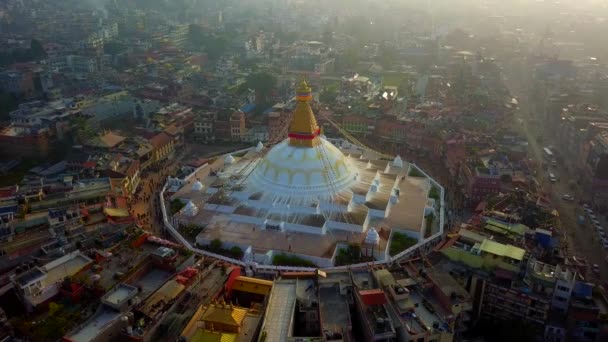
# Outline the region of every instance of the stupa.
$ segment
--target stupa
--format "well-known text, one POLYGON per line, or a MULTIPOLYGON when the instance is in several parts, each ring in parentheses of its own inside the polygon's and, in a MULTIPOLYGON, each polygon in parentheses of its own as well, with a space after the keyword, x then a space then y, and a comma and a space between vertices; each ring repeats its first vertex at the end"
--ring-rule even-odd
MULTIPOLYGON (((195 177, 207 178, 205 190, 196 193, 189 186, 173 195, 177 198, 194 200, 200 209, 194 216, 179 214, 176 220, 182 223, 204 222, 206 227, 195 239, 202 246, 217 238, 238 246, 245 250, 250 247, 255 251, 255 257, 264 259, 268 251, 279 251, 314 256, 321 266, 329 265, 339 243, 347 241, 362 244, 367 243, 374 250, 373 257, 380 260, 388 253, 387 235, 367 230, 382 226, 385 232, 397 229, 410 231, 414 234, 422 234, 425 208, 428 202, 429 181, 425 178, 408 176, 409 164, 398 157, 389 161, 367 150, 337 139, 328 139, 323 136, 310 104, 312 97, 311 89, 304 80, 297 85, 294 111, 285 139, 274 146, 258 146, 237 155, 225 155, 223 172, 210 176, 203 169, 195 177)), ((267 263, 272 261, 255 259, 257 263, 267 263)))
POLYGON ((289 129, 288 138, 273 147, 259 163, 247 181, 247 186, 253 190, 263 191, 265 195, 269 195, 278 198, 326 199, 335 195, 347 188, 357 179, 357 169, 347 159, 341 151, 320 135, 320 130, 309 103, 312 98, 311 89, 303 80, 298 87, 296 99, 297 103, 289 129))

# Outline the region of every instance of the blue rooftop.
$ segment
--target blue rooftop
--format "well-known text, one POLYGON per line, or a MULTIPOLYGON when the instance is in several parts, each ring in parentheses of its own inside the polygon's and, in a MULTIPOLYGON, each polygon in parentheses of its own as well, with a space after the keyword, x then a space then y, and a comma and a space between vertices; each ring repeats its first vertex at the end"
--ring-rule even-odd
POLYGON ((577 281, 575 284, 573 291, 575 297, 582 298, 591 298, 592 296, 593 285, 589 284, 589 283, 577 281))
POLYGON ((246 104, 240 108, 241 111, 246 114, 251 112, 257 107, 255 106, 257 105, 249 103, 251 104, 246 104))

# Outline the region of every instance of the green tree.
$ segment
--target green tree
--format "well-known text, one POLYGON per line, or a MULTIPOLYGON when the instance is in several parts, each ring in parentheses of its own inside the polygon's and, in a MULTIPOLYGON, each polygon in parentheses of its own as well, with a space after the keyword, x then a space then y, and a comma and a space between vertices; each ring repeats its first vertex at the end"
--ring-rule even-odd
POLYGON ((214 251, 219 251, 223 249, 223 244, 221 240, 216 238, 217 239, 214 239, 210 242, 209 247, 210 250, 216 252, 214 251))
POLYGON ((233 246, 229 251, 232 257, 236 259, 240 259, 242 258, 244 254, 243 250, 239 247, 237 246, 233 246))
POLYGON ((323 103, 330 103, 334 101, 338 94, 337 87, 333 85, 325 88, 324 88, 319 97, 319 100, 323 103))
POLYGON ((202 27, 198 25, 190 25, 187 41, 190 46, 195 50, 201 50, 205 52, 210 60, 213 61, 217 60, 225 54, 228 47, 229 40, 227 36, 222 36, 203 31, 202 27))
POLYGON ((396 49, 392 45, 383 44, 380 49, 377 61, 383 68, 388 69, 392 68, 396 64, 398 63, 399 55, 396 49))
POLYGON ((277 80, 275 76, 266 72, 260 72, 258 73, 250 74, 247 79, 247 86, 255 91, 256 97, 256 104, 261 105, 267 103, 272 93, 276 87, 277 80))
POLYGON ((16 96, 13 94, 4 93, 0 93, 0 122, 9 120, 9 113, 14 110, 18 108, 18 102, 16 96))
POLYGON ((360 60, 360 56, 359 47, 355 46, 350 46, 352 47, 347 48, 343 53, 339 55, 337 59, 337 63, 340 69, 349 71, 355 68, 360 60))
POLYGON ((113 56, 123 52, 126 50, 126 46, 122 43, 117 41, 111 41, 105 44, 104 45, 104 51, 106 54, 113 55, 113 56))
POLYGON ((32 59, 30 60, 46 58, 48 56, 47 55, 42 45, 38 40, 32 38, 30 46, 29 57, 32 59))

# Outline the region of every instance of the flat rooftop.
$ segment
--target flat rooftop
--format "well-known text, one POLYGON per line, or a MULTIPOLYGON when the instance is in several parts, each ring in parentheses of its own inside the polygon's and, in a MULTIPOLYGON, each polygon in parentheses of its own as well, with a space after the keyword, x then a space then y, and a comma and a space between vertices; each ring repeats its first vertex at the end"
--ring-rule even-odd
POLYGON ((267 307, 262 330, 267 332, 266 342, 277 342, 286 341, 290 330, 295 308, 296 296, 296 280, 282 280, 280 281, 275 281, 273 287, 267 307))
POLYGON ((320 301, 319 305, 320 317, 321 322, 325 330, 329 330, 332 332, 341 332, 343 328, 351 325, 351 321, 349 309, 349 304, 347 296, 341 295, 340 290, 338 286, 322 286, 319 289, 319 297, 320 301))
POLYGON ((141 294, 141 298, 144 298, 157 290, 171 277, 171 273, 155 267, 152 267, 149 271, 136 281, 133 285, 142 289, 141 294))
POLYGON ((119 305, 137 293, 138 289, 136 287, 121 283, 116 286, 102 297, 102 301, 106 302, 112 305, 119 305))
POLYGON ((47 276, 44 282, 48 285, 61 281, 67 276, 71 276, 77 273, 90 263, 92 263, 92 260, 84 255, 79 253, 63 262, 53 265, 50 263, 42 267, 46 270, 47 276))
POLYGON ((94 317, 89 320, 76 332, 72 335, 68 336, 68 340, 75 342, 87 342, 92 341, 96 337, 103 333, 103 331, 117 321, 122 314, 109 308, 102 308, 94 317))
MULTIPOLYGON (((338 242, 348 241, 361 243, 365 238, 366 233, 355 233, 338 230, 334 230, 330 233, 323 235, 319 235, 296 232, 282 232, 259 229, 256 225, 231 221, 228 214, 220 214, 214 213, 205 229, 197 237, 208 240, 219 239, 223 241, 228 241, 246 246, 251 246, 256 250, 262 250, 289 251, 291 245, 291 252, 308 255, 328 258, 333 254, 335 247, 338 242)), ((380 249, 385 249, 387 242, 386 238, 381 237, 380 242, 380 249)))

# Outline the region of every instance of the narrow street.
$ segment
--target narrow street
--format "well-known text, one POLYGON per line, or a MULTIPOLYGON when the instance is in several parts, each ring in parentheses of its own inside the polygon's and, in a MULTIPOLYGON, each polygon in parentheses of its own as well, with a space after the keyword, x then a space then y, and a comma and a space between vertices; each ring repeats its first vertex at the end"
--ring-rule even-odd
MULTIPOLYGON (((608 263, 605 259, 607 254, 601 245, 595 230, 588 220, 582 225, 577 222, 578 216, 584 214, 583 208, 578 204, 579 198, 574 201, 567 201, 561 198, 565 194, 579 194, 578 189, 572 189, 569 184, 570 180, 576 178, 571 175, 569 168, 559 165, 549 168, 559 174, 559 180, 555 183, 551 183, 546 176, 548 171, 544 171, 540 165, 543 160, 543 146, 538 143, 536 138, 540 133, 547 139, 552 138, 551 132, 540 132, 531 127, 531 121, 535 114, 530 112, 527 94, 514 92, 518 98, 520 108, 516 115, 520 122, 521 130, 528 140, 529 156, 539 163, 536 177, 543 190, 548 193, 554 206, 559 212, 562 230, 566 235, 568 247, 566 254, 585 258, 590 266, 596 263, 600 268, 599 276, 589 270, 588 275, 592 280, 601 279, 608 279, 608 263)), ((513 87, 510 89, 525 89, 522 87, 513 87)))

